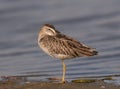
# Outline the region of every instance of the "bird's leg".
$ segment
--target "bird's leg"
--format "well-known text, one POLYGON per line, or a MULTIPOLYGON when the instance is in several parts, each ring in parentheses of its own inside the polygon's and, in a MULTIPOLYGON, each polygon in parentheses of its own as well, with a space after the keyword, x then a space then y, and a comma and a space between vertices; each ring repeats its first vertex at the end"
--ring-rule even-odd
POLYGON ((63 70, 62 83, 65 83, 65 79, 66 69, 66 63, 65 65, 64 60, 62 60, 63 70))

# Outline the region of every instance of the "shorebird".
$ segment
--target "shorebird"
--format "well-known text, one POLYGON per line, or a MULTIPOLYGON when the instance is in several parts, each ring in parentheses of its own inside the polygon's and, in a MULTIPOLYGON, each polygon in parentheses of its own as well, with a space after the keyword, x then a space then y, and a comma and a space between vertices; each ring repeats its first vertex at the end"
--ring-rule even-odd
POLYGON ((46 53, 49 55, 58 59, 61 59, 62 61, 63 68, 63 72, 62 76, 61 83, 65 83, 66 66, 66 64, 64 62, 65 59, 71 59, 76 57, 91 56, 97 55, 98 52, 94 49, 96 48, 92 48, 88 46, 87 46, 84 44, 69 36, 63 34, 57 30, 56 29, 53 25, 49 24, 44 24, 40 29, 40 31, 38 37, 38 44, 41 49, 46 53))

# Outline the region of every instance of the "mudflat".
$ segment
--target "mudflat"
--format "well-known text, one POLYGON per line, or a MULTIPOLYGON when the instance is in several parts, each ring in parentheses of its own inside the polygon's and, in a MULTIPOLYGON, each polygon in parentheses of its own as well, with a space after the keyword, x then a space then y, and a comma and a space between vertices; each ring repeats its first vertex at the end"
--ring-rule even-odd
POLYGON ((74 83, 70 82, 62 84, 60 83, 46 82, 28 82, 21 84, 14 83, 10 82, 1 82, 0 85, 0 89, 120 89, 120 86, 119 86, 112 84, 107 84, 103 82, 101 82, 97 81, 99 82, 87 83, 74 83))

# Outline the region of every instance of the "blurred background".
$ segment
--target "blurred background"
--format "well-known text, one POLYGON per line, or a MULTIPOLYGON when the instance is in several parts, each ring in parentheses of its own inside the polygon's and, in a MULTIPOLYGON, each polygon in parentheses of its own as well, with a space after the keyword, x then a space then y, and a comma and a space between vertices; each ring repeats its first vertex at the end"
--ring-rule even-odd
POLYGON ((43 80, 47 78, 54 77, 61 77, 62 71, 62 67, 61 60, 56 59, 50 57, 46 54, 38 47, 37 42, 38 33, 40 28, 43 24, 48 23, 55 25, 56 29, 63 33, 75 38, 80 41, 94 48, 99 52, 99 56, 79 58, 64 61, 67 65, 67 72, 66 76, 67 80, 71 79, 75 79, 79 77, 96 76, 104 76, 109 75, 120 74, 120 0, 0 0, 0 76, 4 76, 25 75, 34 75, 39 76, 39 80, 43 80))

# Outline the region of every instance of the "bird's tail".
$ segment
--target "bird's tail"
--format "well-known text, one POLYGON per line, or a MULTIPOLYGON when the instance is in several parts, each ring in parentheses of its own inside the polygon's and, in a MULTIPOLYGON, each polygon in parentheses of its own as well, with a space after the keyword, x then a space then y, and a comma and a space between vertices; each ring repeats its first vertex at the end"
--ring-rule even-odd
POLYGON ((92 55, 97 55, 99 53, 96 51, 92 51, 92 55))
POLYGON ((84 56, 93 56, 98 54, 98 52, 93 48, 83 47, 85 48, 80 48, 81 51, 80 51, 83 55, 84 56))

